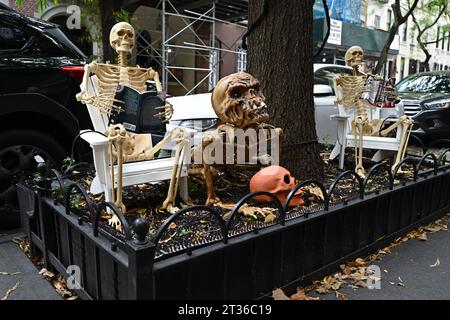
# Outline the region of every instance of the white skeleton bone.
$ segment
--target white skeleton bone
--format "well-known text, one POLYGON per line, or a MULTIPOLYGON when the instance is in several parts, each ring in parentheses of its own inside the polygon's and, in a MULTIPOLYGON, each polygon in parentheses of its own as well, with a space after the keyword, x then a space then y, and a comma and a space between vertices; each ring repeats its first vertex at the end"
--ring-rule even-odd
MULTIPOLYGON (((110 43, 118 55, 118 65, 93 62, 86 65, 80 93, 76 95, 77 100, 85 104, 89 104, 98 108, 100 112, 109 116, 113 113, 117 113, 121 111, 120 105, 122 102, 115 99, 118 86, 127 86, 133 88, 142 93, 147 89, 146 81, 151 80, 155 82, 158 93, 162 93, 162 88, 158 73, 151 68, 128 67, 128 56, 132 51, 135 44, 135 31, 130 24, 122 22, 115 25, 110 31, 110 43), (96 75, 98 79, 98 94, 94 96, 88 95, 88 84, 90 75, 96 75)), ((121 211, 126 214, 126 208, 123 202, 123 163, 130 161, 140 161, 153 159, 155 154, 160 151, 162 147, 172 140, 173 134, 169 135, 152 148, 143 136, 128 133, 122 125, 111 125, 106 133, 109 139, 109 156, 111 168, 112 190, 112 200, 121 211), (115 159, 117 159, 117 193, 115 196, 115 176, 114 167, 115 159)), ((176 193, 176 189, 181 172, 182 161, 179 166, 180 156, 185 153, 184 148, 186 144, 185 133, 182 129, 177 129, 177 153, 171 183, 166 201, 164 202, 163 209, 169 208, 173 210, 176 193)), ((158 108, 161 112, 155 116, 169 120, 173 113, 173 106, 168 103, 165 106, 158 108)), ((122 230, 122 226, 118 218, 114 215, 108 222, 118 230, 122 230)))
MULTIPOLYGON (((366 89, 367 75, 359 71, 363 62, 364 54, 363 50, 357 46, 349 48, 345 56, 347 65, 353 68, 353 76, 339 76, 334 81, 338 98, 336 102, 343 105, 345 109, 355 108, 355 115, 352 126, 353 132, 355 136, 355 159, 356 163, 355 170, 360 176, 365 176, 365 170, 362 164, 363 152, 363 135, 374 136, 386 136, 401 125, 403 130, 399 148, 393 168, 393 171, 405 156, 413 121, 408 116, 403 116, 391 126, 386 129, 381 131, 382 121, 378 119, 368 121, 368 116, 366 111, 366 107, 372 107, 369 102, 361 98, 366 89)), ((380 79, 379 75, 374 78, 380 79)))

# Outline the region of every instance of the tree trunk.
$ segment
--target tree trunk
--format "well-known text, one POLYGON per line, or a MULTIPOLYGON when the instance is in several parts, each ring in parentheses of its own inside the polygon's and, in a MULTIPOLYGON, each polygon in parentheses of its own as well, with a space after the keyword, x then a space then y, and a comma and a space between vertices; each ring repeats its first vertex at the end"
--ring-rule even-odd
POLYGON ((383 69, 384 65, 385 65, 387 60, 388 52, 392 43, 394 40, 399 28, 399 25, 395 23, 391 28, 389 32, 388 38, 380 55, 377 65, 374 72, 376 74, 380 74, 383 69))
MULTIPOLYGON (((268 5, 265 17, 249 36, 248 55, 248 71, 260 80, 272 116, 271 123, 284 130, 282 145, 281 165, 289 169, 294 176, 300 179, 313 178, 320 178, 323 174, 323 162, 320 156, 320 149, 317 139, 315 124, 313 93, 313 63, 312 16, 313 0, 292 0, 283 5, 277 0, 266 0, 268 5)), ((249 26, 260 16, 263 10, 263 0, 249 0, 249 26)))
POLYGON ((116 22, 114 16, 114 12, 119 11, 122 4, 123 0, 100 0, 99 5, 101 20, 102 44, 103 57, 103 61, 108 61, 112 62, 116 61, 116 54, 110 44, 109 39, 110 31, 116 22))

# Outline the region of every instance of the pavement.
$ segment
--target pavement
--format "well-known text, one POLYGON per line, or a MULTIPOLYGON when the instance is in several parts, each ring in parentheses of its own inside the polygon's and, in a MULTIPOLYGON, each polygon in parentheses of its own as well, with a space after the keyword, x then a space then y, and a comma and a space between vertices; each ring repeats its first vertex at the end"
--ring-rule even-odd
MULTIPOLYGON (((370 290, 366 288, 358 289, 354 289, 346 287, 338 291, 347 295, 350 300, 450 300, 450 231, 442 231, 432 234, 428 234, 428 241, 420 241, 416 239, 412 239, 402 244, 393 250, 392 254, 384 256, 382 260, 376 262, 381 271, 381 290, 370 290), (439 258, 440 265, 436 265, 439 258)), ((310 295, 318 297, 322 300, 337 300, 335 293, 323 296, 315 294, 310 295)))
MULTIPOLYGON (((384 256, 382 260, 376 262, 381 271, 381 290, 358 289, 356 290, 349 287, 340 288, 340 292, 346 294, 350 300, 450 300, 450 231, 442 231, 432 234, 428 234, 428 241, 420 241, 416 239, 412 239, 396 247, 391 254, 384 256), (435 262, 439 260, 439 265, 435 262)), ((10 233, 5 235, 0 232, 0 300, 4 297, 7 291, 19 283, 18 287, 9 295, 8 300, 62 300, 47 280, 42 277, 34 265, 12 240, 15 237, 24 235, 19 233, 10 233), (21 272, 16 275, 2 275, 2 272, 12 273, 21 272)), ((336 294, 322 295, 314 294, 310 296, 319 296, 321 300, 337 300, 336 294)))
POLYGON ((8 291, 11 291, 6 300, 60 300, 62 299, 48 281, 39 274, 37 269, 24 253, 20 249, 18 245, 12 241, 16 237, 23 237, 23 234, 16 232, 9 232, 7 233, 0 231, 0 300, 5 297, 8 291), (8 272, 10 275, 3 274, 8 272))

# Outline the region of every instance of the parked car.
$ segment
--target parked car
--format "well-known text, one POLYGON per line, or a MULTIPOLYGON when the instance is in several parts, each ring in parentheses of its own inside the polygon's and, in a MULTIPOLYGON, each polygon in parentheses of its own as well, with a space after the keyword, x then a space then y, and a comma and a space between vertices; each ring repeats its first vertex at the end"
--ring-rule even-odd
POLYGON ((91 123, 86 108, 75 100, 84 71, 83 67, 86 57, 77 47, 70 42, 57 25, 24 16, 11 9, 0 8, 0 121, 2 125, 0 129, 0 228, 17 226, 19 220, 15 188, 15 184, 22 175, 34 173, 38 158, 59 167, 64 157, 70 154, 70 147, 73 139, 79 132, 80 128, 91 128, 91 123))
POLYGON ((334 91, 333 78, 339 75, 352 75, 352 68, 346 66, 327 64, 314 64, 314 94, 315 116, 317 137, 321 143, 330 144, 334 144, 337 139, 337 121, 330 121, 330 117, 339 113, 337 105, 335 104, 336 98, 334 91))
POLYGON ((415 74, 408 77, 399 82, 396 87, 405 106, 405 114, 412 117, 414 121, 414 125, 412 133, 426 143, 441 139, 450 139, 450 71, 436 71, 431 72, 415 74))

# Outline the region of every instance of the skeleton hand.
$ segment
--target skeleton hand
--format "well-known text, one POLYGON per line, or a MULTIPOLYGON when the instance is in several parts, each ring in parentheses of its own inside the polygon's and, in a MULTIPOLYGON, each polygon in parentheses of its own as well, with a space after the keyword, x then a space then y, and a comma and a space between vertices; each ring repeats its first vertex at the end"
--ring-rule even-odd
POLYGON ((108 225, 112 227, 116 230, 120 232, 123 232, 123 227, 122 223, 121 223, 119 218, 115 215, 113 215, 108 221, 108 225))
POLYGON ((174 112, 173 105, 168 102, 166 102, 165 106, 163 106, 155 108, 157 110, 165 110, 161 112, 159 112, 154 116, 163 120, 163 122, 168 122, 172 117, 174 112))

